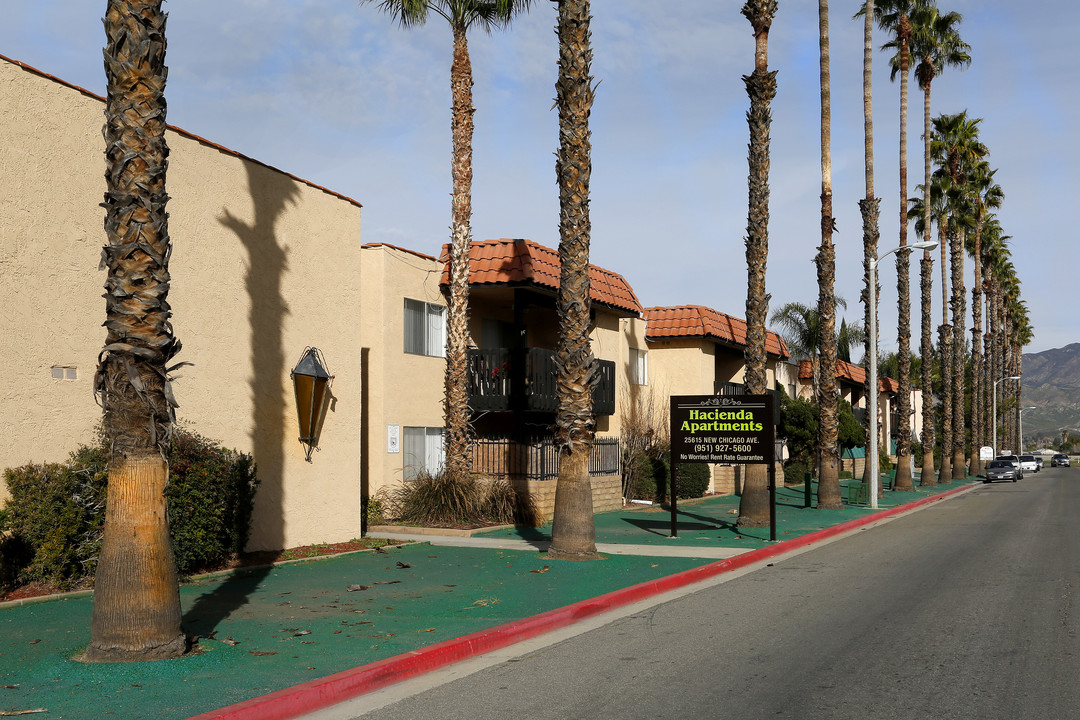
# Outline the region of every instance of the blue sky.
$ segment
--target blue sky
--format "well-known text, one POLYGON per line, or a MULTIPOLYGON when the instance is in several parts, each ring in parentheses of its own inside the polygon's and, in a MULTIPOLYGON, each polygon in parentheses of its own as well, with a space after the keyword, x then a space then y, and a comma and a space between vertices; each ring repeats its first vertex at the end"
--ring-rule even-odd
MULTIPOLYGON (((347 0, 174 0, 168 3, 168 122, 358 200, 363 204, 363 242, 389 242, 434 255, 447 240, 450 217, 449 27, 436 15, 422 28, 403 31, 375 8, 347 0)), ((753 70, 753 36, 736 0, 592 0, 593 73, 599 85, 591 119, 593 162, 591 205, 593 262, 626 276, 644 306, 698 304, 744 316, 748 99, 741 78, 753 70)), ((970 70, 945 72, 933 85, 933 114, 963 111, 983 119, 981 135, 1006 195, 1001 217, 1035 330, 1030 353, 1080 342, 1076 246, 1068 221, 1080 192, 1076 67, 1072 31, 1080 22, 1080 6, 1065 0, 1043 0, 1038 13, 1008 0, 953 0, 940 6, 963 13, 962 35, 973 48, 970 70)), ((542 0, 508 30, 469 36, 475 83, 473 238, 524 237, 557 247, 558 209, 554 164, 557 143, 555 10, 542 0)), ((769 68, 778 70, 778 95, 773 104, 769 285, 773 308, 790 301, 817 303, 814 257, 820 238, 819 92, 816 2, 781 0, 770 39, 769 68)), ((831 25, 834 211, 839 231, 836 293, 848 300, 847 319, 861 320, 861 223, 857 203, 864 194, 861 76, 862 23, 851 19, 860 3, 832 2, 831 25)), ((4 21, 0 26, 0 53, 104 95, 102 0, 2 0, 4 21)), ((898 245, 898 84, 890 82, 884 53, 874 53, 875 191, 882 200, 881 251, 898 245)), ((896 270, 891 260, 881 264, 881 351, 896 350, 896 270)), ((922 95, 912 81, 909 114, 909 196, 922 178, 922 95)), ((940 289, 935 287, 934 325, 940 321, 940 289)), ((912 312, 916 350, 920 314, 912 312)), ((917 263, 913 263, 912 288, 917 299, 917 263)), ((875 30, 875 48, 887 40, 875 30)))

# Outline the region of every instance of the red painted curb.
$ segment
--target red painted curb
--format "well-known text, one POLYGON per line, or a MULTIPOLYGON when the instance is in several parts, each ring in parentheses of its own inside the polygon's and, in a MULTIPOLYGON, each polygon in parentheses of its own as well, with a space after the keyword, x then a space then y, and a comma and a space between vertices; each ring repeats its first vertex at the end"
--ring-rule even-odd
POLYGON ((195 716, 188 720, 287 720, 428 672, 517 643, 634 602, 689 585, 820 541, 927 504, 947 498, 972 487, 964 486, 901 506, 869 515, 713 563, 618 590, 543 613, 348 670, 195 716))

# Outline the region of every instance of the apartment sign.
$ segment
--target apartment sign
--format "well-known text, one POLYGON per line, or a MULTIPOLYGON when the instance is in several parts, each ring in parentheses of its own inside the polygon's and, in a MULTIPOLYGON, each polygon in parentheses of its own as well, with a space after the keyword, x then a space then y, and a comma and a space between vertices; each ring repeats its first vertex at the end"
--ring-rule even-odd
POLYGON ((766 394, 725 396, 712 395, 694 396, 671 396, 670 403, 672 463, 687 463, 770 464, 774 462, 774 437, 773 398, 766 394))

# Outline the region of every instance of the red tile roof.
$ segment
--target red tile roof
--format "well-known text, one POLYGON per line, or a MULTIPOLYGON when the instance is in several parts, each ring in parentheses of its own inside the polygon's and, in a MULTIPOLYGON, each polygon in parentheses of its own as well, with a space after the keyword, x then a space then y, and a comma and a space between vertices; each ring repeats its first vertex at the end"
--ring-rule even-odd
MULTIPOLYGON (((645 310, 645 317, 647 321, 646 340, 667 339, 677 337, 693 337, 712 338, 725 342, 745 347, 746 343, 746 323, 743 319, 728 315, 707 307, 695 305, 672 307, 650 307, 645 310)), ((766 331, 766 350, 768 354, 784 358, 790 356, 786 345, 776 332, 766 331)))
MULTIPOLYGON (((557 251, 526 239, 504 239, 473 241, 470 247, 470 285, 532 285, 555 291, 559 289, 561 265, 557 251)), ((642 308, 631 287, 622 276, 594 265, 589 265, 591 301, 616 309, 623 310, 636 316, 642 312, 642 308)), ((449 281, 449 245, 444 245, 440 260, 444 265, 441 282, 445 286, 449 281)))
MULTIPOLYGON (((838 359, 836 365, 836 377, 840 380, 845 380, 852 384, 864 386, 867 379, 867 369, 838 359)), ((879 392, 897 393, 899 388, 898 380, 887 377, 878 377, 879 392)), ((799 379, 808 380, 812 379, 812 364, 810 360, 799 360, 799 379)))

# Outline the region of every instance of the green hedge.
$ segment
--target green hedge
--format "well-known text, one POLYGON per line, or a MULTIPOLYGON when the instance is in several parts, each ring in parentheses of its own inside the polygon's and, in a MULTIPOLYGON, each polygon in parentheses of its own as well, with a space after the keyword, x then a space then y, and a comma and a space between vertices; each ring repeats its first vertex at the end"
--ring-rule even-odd
MULTIPOLYGON (((78 448, 65 463, 31 464, 3 471, 10 496, 1 512, 8 532, 0 544, 0 585, 9 586, 39 580, 67 589, 85 583, 95 574, 104 523, 107 488, 107 449, 102 444, 78 448)), ((231 451, 189 430, 178 430, 169 454, 170 472, 166 493, 172 540, 178 571, 184 575, 219 566, 230 556, 243 550, 248 538, 257 480, 252 456, 231 451)))
MULTIPOLYGON (((702 497, 708 488, 710 477, 709 465, 701 463, 678 463, 676 467, 675 483, 677 499, 688 499, 702 497)), ((655 475, 657 486, 658 499, 662 502, 668 502, 668 478, 670 474, 670 454, 665 453, 662 462, 655 475)))

